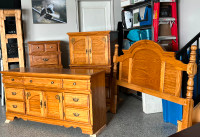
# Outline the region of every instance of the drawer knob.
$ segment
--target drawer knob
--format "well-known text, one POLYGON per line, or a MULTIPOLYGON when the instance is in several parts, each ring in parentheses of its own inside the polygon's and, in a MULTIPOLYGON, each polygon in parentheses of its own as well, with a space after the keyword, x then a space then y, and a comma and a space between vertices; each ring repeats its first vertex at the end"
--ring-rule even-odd
POLYGON ((75 87, 76 83, 76 82, 74 82, 73 84, 75 87))
POLYGON ((39 47, 36 48, 39 49, 39 47))
POLYGON ((53 48, 51 45, 50 48, 53 48))
POLYGON ((14 79, 11 79, 11 81, 14 81, 14 79))
POLYGON ((16 95, 17 93, 16 92, 12 92, 12 95, 16 95))
POLYGON ((51 84, 54 84, 54 81, 52 81, 51 84))
POLYGON ((79 98, 73 98, 74 103, 75 102, 78 102, 79 100, 79 98))
POLYGON ((80 114, 78 113, 74 113, 72 114, 76 117, 79 117, 80 114))
POLYGON ((30 83, 32 83, 32 80, 30 80, 30 83))
POLYGON ((44 58, 43 61, 48 61, 50 59, 44 58))
POLYGON ((17 108, 17 105, 13 105, 12 104, 13 108, 17 108))

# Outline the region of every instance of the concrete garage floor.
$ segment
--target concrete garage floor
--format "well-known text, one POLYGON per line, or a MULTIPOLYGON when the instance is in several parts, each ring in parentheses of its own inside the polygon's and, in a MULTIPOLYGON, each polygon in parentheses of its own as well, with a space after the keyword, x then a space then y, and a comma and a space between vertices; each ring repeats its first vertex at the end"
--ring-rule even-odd
MULTIPOLYGON (((162 113, 152 114, 148 114, 143 113, 142 108, 142 102, 134 97, 124 95, 124 102, 119 106, 118 113, 115 115, 108 113, 108 119, 109 123, 103 132, 98 137, 166 137, 175 133, 176 133, 177 128, 175 125, 168 123, 164 123, 162 113)), ((6 119, 5 114, 5 107, 0 107, 0 137, 89 137, 89 135, 82 134, 81 129, 79 128, 68 128, 40 123, 28 121, 24 121, 20 119, 17 119, 7 124, 4 123, 6 119)))

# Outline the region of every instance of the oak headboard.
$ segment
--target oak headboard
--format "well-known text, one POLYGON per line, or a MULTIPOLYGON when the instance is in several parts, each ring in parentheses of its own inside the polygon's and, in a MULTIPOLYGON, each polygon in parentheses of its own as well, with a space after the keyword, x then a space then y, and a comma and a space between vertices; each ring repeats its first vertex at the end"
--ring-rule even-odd
MULTIPOLYGON (((194 84, 193 79, 197 69, 196 62, 196 46, 192 46, 191 50, 190 59, 190 64, 185 64, 180 61, 175 59, 175 52, 170 52, 164 51, 162 47, 158 44, 152 41, 148 40, 142 40, 135 43, 131 46, 129 50, 123 50, 124 55, 118 56, 118 45, 116 45, 114 59, 113 57, 114 65, 114 75, 116 75, 117 69, 117 65, 119 62, 119 79, 115 81, 116 87, 121 86, 152 95, 158 97, 177 103, 183 105, 188 105, 186 99, 182 98, 181 97, 182 72, 186 70, 189 76, 187 90, 187 98, 190 103, 189 104, 193 103, 192 97, 193 95, 193 86, 194 84)), ((117 96, 117 91, 115 92, 117 96)), ((185 128, 183 126, 181 129, 185 128)), ((189 126, 184 126, 187 127, 189 126)))

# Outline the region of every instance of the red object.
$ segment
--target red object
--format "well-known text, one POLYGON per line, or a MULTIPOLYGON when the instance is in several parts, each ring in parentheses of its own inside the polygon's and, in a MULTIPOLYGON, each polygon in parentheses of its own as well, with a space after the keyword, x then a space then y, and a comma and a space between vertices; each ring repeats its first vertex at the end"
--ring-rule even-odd
MULTIPOLYGON (((178 37, 178 33, 177 18, 177 6, 176 2, 170 2, 170 4, 172 8, 171 7, 172 11, 172 18, 175 18, 175 22, 173 24, 171 28, 171 32, 172 36, 174 36, 177 38, 174 40, 172 40, 172 47, 173 51, 177 51, 179 50, 178 37)), ((157 42, 158 42, 158 38, 159 26, 159 20, 160 6, 160 2, 155 2, 154 5, 154 16, 153 20, 154 34, 154 41, 157 42)))

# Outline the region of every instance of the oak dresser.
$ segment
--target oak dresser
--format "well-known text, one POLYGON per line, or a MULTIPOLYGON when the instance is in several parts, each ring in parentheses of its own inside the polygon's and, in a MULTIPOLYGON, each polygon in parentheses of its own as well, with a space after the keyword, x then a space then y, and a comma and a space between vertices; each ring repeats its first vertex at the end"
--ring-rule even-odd
POLYGON ((60 42, 61 41, 32 41, 28 42, 29 47, 29 51, 30 67, 49 68, 62 68, 61 59, 60 42))
POLYGON ((27 120, 68 127, 80 127, 83 133, 90 134, 90 135, 94 134, 101 129, 106 126, 106 106, 105 83, 105 72, 89 69, 70 69, 36 68, 20 68, 1 72, 3 75, 3 81, 5 90, 6 98, 6 122, 8 123, 14 120, 15 117, 20 118, 27 120))
POLYGON ((114 109, 116 104, 114 104, 114 93, 112 93, 112 82, 111 84, 112 79, 113 57, 114 53, 115 45, 118 41, 118 32, 112 31, 96 31, 94 32, 78 32, 66 33, 69 35, 69 39, 70 59, 70 68, 82 68, 80 69, 88 68, 104 70, 106 70, 106 92, 107 104, 108 110, 110 107, 110 109, 112 113, 116 113, 114 109))

